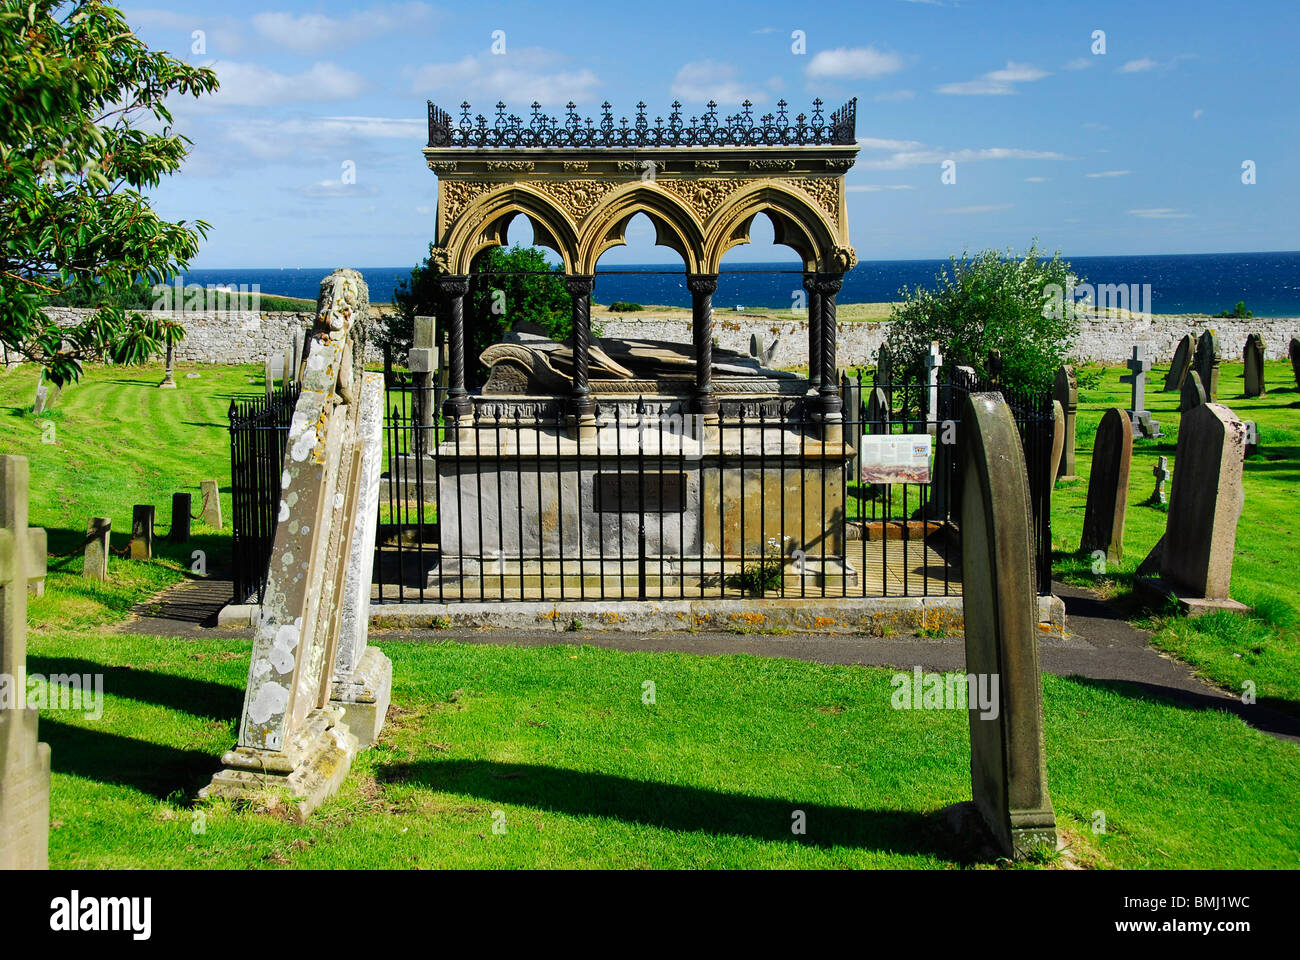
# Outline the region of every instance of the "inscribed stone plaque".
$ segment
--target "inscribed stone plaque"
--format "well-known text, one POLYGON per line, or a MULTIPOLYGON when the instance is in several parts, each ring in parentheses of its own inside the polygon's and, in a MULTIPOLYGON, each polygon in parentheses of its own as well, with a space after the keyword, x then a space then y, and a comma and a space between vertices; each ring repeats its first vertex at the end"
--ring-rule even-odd
POLYGON ((686 475, 681 472, 667 472, 647 471, 643 474, 602 472, 596 475, 596 508, 598 512, 636 513, 643 510, 647 513, 679 513, 684 510, 686 482, 686 475), (642 482, 638 484, 638 475, 642 482))
POLYGON ((1122 557, 1122 550, 1133 442, 1133 427, 1124 411, 1113 408, 1105 413, 1099 425, 1095 438, 1080 549, 1086 551, 1103 550, 1110 561, 1119 561, 1122 557))

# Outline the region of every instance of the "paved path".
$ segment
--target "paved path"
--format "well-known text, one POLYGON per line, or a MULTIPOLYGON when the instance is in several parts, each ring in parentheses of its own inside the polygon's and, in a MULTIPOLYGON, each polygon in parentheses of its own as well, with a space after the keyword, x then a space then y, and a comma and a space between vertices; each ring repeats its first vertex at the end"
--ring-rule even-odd
MULTIPOLYGON (((959 636, 940 639, 905 636, 883 638, 847 635, 656 632, 648 634, 592 631, 444 630, 372 631, 372 640, 437 641, 452 639, 470 643, 533 646, 567 643, 622 650, 683 652, 704 655, 733 654, 786 657, 822 663, 886 666, 939 672, 965 670, 964 640, 959 636)), ((1042 668, 1052 674, 1131 683, 1152 694, 1197 708, 1216 708, 1232 712, 1257 729, 1283 739, 1300 742, 1300 718, 1259 705, 1243 705, 1239 699, 1196 677, 1188 666, 1157 651, 1148 642, 1148 634, 1131 626, 1111 607, 1083 589, 1054 582, 1053 591, 1064 600, 1067 614, 1067 636, 1043 636, 1042 668)), ((125 632, 184 637, 251 637, 251 630, 215 628, 216 612, 230 595, 229 581, 187 581, 156 601, 137 607, 137 618, 122 627, 125 632)))

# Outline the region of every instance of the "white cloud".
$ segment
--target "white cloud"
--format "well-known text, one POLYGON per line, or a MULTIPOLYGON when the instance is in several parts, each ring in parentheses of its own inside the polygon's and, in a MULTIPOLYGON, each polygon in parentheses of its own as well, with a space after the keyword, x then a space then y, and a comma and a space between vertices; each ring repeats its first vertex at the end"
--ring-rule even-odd
POLYGON ((975 214, 993 212, 1007 210, 1013 208, 1015 204, 994 204, 990 205, 977 205, 946 209, 939 211, 944 214, 975 214))
POLYGON ((1074 71, 1088 69, 1094 65, 1094 59, 1090 57, 1080 57, 1071 60, 1061 66, 1063 70, 1074 71))
POLYGON ((960 163, 999 160, 1034 159, 1065 159, 1064 154, 1050 151, 1037 151, 1014 148, 993 147, 993 148, 946 150, 933 148, 897 151, 887 158, 879 160, 858 160, 857 167, 865 169, 895 170, 916 166, 941 163, 946 160, 952 160, 960 163))
POLYGON ((365 89, 366 83, 361 75, 329 62, 318 62, 300 74, 283 74, 254 63, 231 61, 205 63, 215 69, 220 83, 219 91, 200 99, 198 103, 214 107, 229 106, 261 106, 291 102, 343 100, 356 97, 365 89))
POLYGON ((914 189, 911 185, 893 184, 850 184, 845 187, 846 192, 876 192, 887 191, 910 190, 914 189))
POLYGON ((1031 183, 1038 183, 1047 182, 1047 178, 1041 177, 1032 177, 1024 178, 1024 182, 1031 183))
POLYGON ((203 30, 204 54, 225 56, 239 53, 244 46, 247 27, 243 22, 230 17, 188 13, 184 14, 173 11, 153 8, 129 8, 123 10, 128 25, 134 30, 179 32, 185 37, 185 44, 182 52, 187 52, 195 39, 192 34, 197 30, 203 30))
POLYGON ((487 53, 468 56, 454 63, 430 64, 411 72, 410 89, 415 94, 425 96, 435 91, 450 91, 458 102, 467 90, 477 91, 484 101, 482 112, 489 116, 488 104, 500 99, 519 106, 514 112, 524 115, 526 106, 535 100, 551 108, 561 107, 570 100, 580 103, 594 99, 601 85, 599 77, 588 68, 565 70, 566 58, 548 50, 534 47, 514 49, 502 56, 487 53))
POLYGON ((728 63, 711 60, 703 60, 685 64, 678 71, 671 85, 671 92, 674 97, 688 103, 715 101, 721 105, 738 104, 747 99, 755 103, 762 103, 766 98, 762 90, 742 82, 738 79, 736 67, 728 63))
POLYGON ((808 77, 818 79, 857 79, 872 78, 896 72, 903 67, 902 58, 896 54, 883 52, 869 46, 856 48, 839 48, 818 52, 809 63, 806 72, 808 77))
POLYGON ((1195 120, 1199 120, 1204 114, 1204 109, 1198 108, 1192 113, 1192 118, 1195 120))
POLYGON ((924 145, 918 141, 889 139, 865 137, 857 137, 856 144, 865 149, 874 150, 904 151, 918 148, 924 145))
POLYGON ((1091 172, 1084 175, 1089 178, 1114 178, 1128 175, 1132 172, 1129 170, 1107 170, 1109 171, 1091 172))
POLYGON ((938 88, 938 93, 954 95, 1008 95, 1016 93, 1016 84, 1036 81, 1050 74, 1030 64, 1008 61, 1005 68, 989 72, 974 80, 944 84, 938 88))
POLYGON ((331 180, 327 179, 302 187, 296 188, 294 192, 305 197, 327 199, 339 198, 344 199, 357 199, 374 196, 380 191, 372 185, 346 184, 339 180, 331 180))
POLYGON ((433 9, 421 2, 406 3, 378 6, 356 12, 345 18, 337 18, 315 13, 295 14, 280 12, 264 12, 253 17, 252 24, 257 32, 271 41, 299 52, 311 53, 330 48, 341 48, 369 38, 409 28, 430 18, 433 9))
POLYGON ((873 99, 878 102, 891 102, 904 101, 913 99, 916 95, 915 91, 908 89, 902 89, 878 94, 873 99))
POLYGON ((1128 73, 1145 72, 1157 68, 1159 65, 1155 60, 1146 57, 1133 60, 1127 62, 1119 68, 1117 72, 1122 73, 1128 73))
POLYGON ((1191 218, 1191 214, 1180 212, 1173 208, 1149 208, 1145 209, 1135 209, 1127 211, 1129 215, 1145 219, 1178 219, 1191 218))

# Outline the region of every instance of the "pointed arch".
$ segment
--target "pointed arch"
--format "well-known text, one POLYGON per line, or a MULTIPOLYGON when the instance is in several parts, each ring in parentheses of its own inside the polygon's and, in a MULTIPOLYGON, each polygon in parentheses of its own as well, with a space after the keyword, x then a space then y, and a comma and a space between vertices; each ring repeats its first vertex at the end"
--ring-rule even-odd
POLYGON ((774 226, 774 242, 791 248, 802 258, 807 271, 826 269, 834 262, 837 243, 836 232, 823 212, 801 195, 775 181, 765 181, 730 198, 724 208, 714 218, 704 242, 706 273, 718 273, 723 256, 733 247, 748 242, 753 219, 760 213, 766 213, 774 226))
POLYGON ((584 223, 578 249, 579 273, 592 274, 601 255, 609 249, 626 243, 625 234, 629 221, 639 213, 645 213, 655 227, 657 245, 668 247, 681 254, 687 274, 699 273, 704 259, 704 235, 699 225, 687 207, 676 197, 650 182, 637 182, 619 188, 604 199, 588 221, 584 223))
POLYGON ((441 245, 448 251, 449 271, 458 274, 467 274, 477 254, 487 248, 506 245, 509 225, 517 215, 525 215, 532 224, 535 243, 553 250, 560 256, 566 273, 577 272, 578 232, 570 218, 548 196, 524 184, 511 183, 475 198, 455 218, 447 237, 441 245))

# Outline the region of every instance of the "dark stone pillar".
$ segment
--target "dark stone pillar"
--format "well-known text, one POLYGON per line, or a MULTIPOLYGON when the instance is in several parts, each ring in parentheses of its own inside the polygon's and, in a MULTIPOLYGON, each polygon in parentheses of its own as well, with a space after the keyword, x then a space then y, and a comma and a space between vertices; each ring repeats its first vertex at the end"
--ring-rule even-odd
POLYGON ((595 413, 595 403, 590 394, 588 380, 590 333, 590 297, 594 287, 594 275, 569 275, 565 277, 565 285, 572 299, 572 332, 574 375, 571 396, 572 413, 578 421, 593 420, 595 413))
POLYGON ((841 419, 842 402, 837 376, 836 350, 837 345, 836 297, 842 283, 842 274, 830 274, 823 273, 815 275, 814 286, 820 300, 818 338, 820 342, 819 359, 820 375, 818 381, 818 413, 824 421, 837 421, 841 419))
POLYGON ((465 386, 465 346, 463 300, 469 289, 469 277, 462 275, 447 275, 438 278, 439 288, 443 298, 442 306, 450 340, 449 373, 449 391, 443 406, 444 416, 448 419, 457 419, 470 415, 472 408, 465 386))
POLYGON ((814 390, 819 386, 821 374, 821 320, 822 300, 815 283, 816 274, 806 272, 803 279, 803 286, 808 295, 809 377, 810 384, 814 390))
POLYGON ((697 274, 688 276, 687 283, 693 297, 693 332, 696 363, 696 379, 693 403, 694 411, 707 417, 716 417, 719 412, 719 403, 714 394, 712 382, 712 331, 713 327, 712 298, 717 288, 717 274, 697 274))

